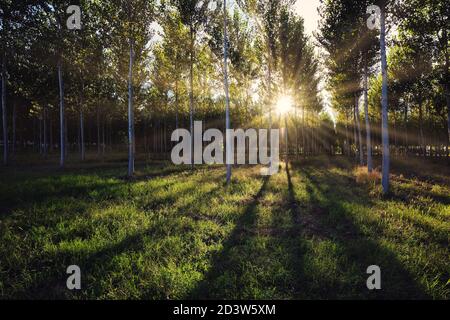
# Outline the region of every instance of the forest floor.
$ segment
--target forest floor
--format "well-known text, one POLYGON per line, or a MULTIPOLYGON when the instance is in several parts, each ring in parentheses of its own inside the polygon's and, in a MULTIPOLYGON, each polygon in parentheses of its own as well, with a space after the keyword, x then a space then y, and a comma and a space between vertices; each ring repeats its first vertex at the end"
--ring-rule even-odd
POLYGON ((0 169, 0 298, 151 299, 208 298, 231 299, 393 299, 450 299, 450 168, 447 164, 415 159, 393 160, 391 195, 382 198, 379 183, 379 174, 368 175, 344 157, 317 157, 291 162, 287 169, 284 164, 278 176, 261 177, 257 167, 240 167, 235 169, 232 184, 227 187, 223 184, 225 171, 222 167, 200 167, 193 170, 156 162, 138 165, 137 177, 131 181, 124 178, 126 162, 89 163, 84 165, 73 163, 62 171, 51 165, 30 167, 16 166, 0 169), (79 265, 82 273, 82 290, 70 292, 66 287, 66 268, 70 265, 79 265), (377 264, 381 269, 381 290, 368 291, 366 268, 377 264))

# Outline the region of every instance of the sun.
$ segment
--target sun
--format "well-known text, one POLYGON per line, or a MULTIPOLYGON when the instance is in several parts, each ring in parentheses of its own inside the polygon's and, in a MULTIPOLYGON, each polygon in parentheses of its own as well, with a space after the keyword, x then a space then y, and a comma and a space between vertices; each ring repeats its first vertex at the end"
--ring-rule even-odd
POLYGON ((286 95, 282 95, 278 100, 276 104, 276 111, 279 115, 283 115, 287 114, 292 111, 293 105, 293 101, 291 97, 286 95))

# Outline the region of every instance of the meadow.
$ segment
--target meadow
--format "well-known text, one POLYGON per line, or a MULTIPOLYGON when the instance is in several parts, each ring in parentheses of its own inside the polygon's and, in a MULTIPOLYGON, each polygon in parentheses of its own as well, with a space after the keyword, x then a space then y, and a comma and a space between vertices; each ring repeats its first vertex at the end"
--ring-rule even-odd
POLYGON ((368 174, 350 159, 342 156, 292 159, 288 166, 283 164, 279 174, 269 177, 261 177, 257 166, 234 167, 232 184, 225 186, 225 168, 218 166, 199 166, 192 170, 188 167, 174 166, 162 161, 138 161, 134 179, 126 179, 126 159, 119 156, 99 163, 93 159, 82 164, 72 160, 64 170, 57 168, 56 158, 34 164, 31 158, 18 159, 17 165, 0 168, 0 299, 325 299, 450 299, 450 169, 440 161, 415 158, 393 160, 391 194, 383 197, 378 173, 368 174), (82 290, 69 291, 66 287, 66 267, 74 264, 80 266, 82 274, 82 290), (382 273, 382 289, 369 291, 366 286, 366 268, 371 265, 379 265, 382 273))

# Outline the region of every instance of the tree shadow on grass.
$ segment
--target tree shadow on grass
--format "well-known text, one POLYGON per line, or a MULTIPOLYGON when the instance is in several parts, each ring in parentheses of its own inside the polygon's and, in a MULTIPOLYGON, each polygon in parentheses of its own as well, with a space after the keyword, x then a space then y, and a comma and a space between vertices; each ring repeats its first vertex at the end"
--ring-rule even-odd
POLYGON ((370 234, 362 230, 356 224, 355 217, 350 210, 348 204, 355 204, 369 211, 373 203, 361 191, 354 187, 342 183, 346 178, 330 171, 322 171, 320 175, 315 174, 311 168, 306 167, 298 170, 301 175, 306 181, 306 187, 313 210, 308 214, 310 221, 304 226, 307 232, 312 225, 312 232, 305 234, 309 238, 331 242, 335 247, 337 254, 337 277, 333 276, 334 283, 322 283, 322 288, 328 293, 323 298, 343 298, 412 299, 430 298, 398 259, 395 253, 380 244, 374 237, 383 233, 382 227, 373 221, 364 223, 366 228, 372 230, 370 234), (382 273, 382 290, 369 291, 366 286, 367 275, 366 270, 369 265, 379 265, 382 273), (316 234, 319 229, 321 234, 316 234))
MULTIPOLYGON (((59 251, 52 253, 42 253, 27 263, 27 269, 37 272, 36 279, 23 288, 16 288, 11 295, 15 298, 40 299, 64 299, 77 297, 86 298, 97 297, 105 293, 100 284, 106 275, 113 271, 108 268, 115 257, 125 253, 129 255, 135 253, 143 254, 144 244, 147 240, 156 241, 161 240, 168 236, 168 229, 173 234, 195 232, 191 224, 189 227, 178 223, 161 229, 159 223, 149 228, 127 236, 115 243, 90 252, 59 251), (66 267, 72 264, 78 264, 82 271, 82 283, 88 285, 80 292, 71 292, 65 286, 68 275, 64 273, 66 267)), ((209 218, 204 215, 190 213, 186 214, 187 204, 176 208, 176 212, 167 213, 166 219, 170 219, 175 216, 185 216, 195 221, 209 218)), ((197 193, 192 201, 195 202, 212 197, 223 188, 218 184, 197 193)), ((155 288, 151 288, 146 291, 142 291, 142 296, 165 298, 164 294, 155 288)), ((21 278, 21 270, 15 270, 12 265, 8 272, 9 279, 21 278)), ((53 240, 55 242, 76 240, 77 234, 72 232, 63 238, 53 240)), ((213 179, 210 175, 199 180, 213 179)), ((183 197, 183 193, 177 193, 176 197, 183 197)), ((120 276, 126 279, 127 275, 124 274, 120 276)))
POLYGON ((203 279, 191 292, 187 294, 187 298, 202 299, 208 299, 217 298, 222 299, 231 296, 240 296, 240 292, 235 292, 235 290, 244 290, 242 282, 240 280, 241 272, 245 272, 241 265, 235 265, 236 262, 240 264, 240 259, 230 259, 231 256, 236 257, 240 250, 245 250, 245 247, 253 236, 252 230, 255 226, 257 215, 256 208, 264 193, 267 187, 269 177, 265 177, 263 181, 262 185, 258 192, 254 197, 252 201, 247 207, 244 213, 239 218, 236 223, 235 227, 230 235, 223 245, 223 250, 212 258, 212 266, 203 279))
MULTIPOLYGON (((84 177, 85 180, 77 181, 75 176, 73 181, 52 180, 48 181, 49 177, 45 177, 44 180, 37 178, 27 187, 23 189, 11 190, 5 191, 0 198, 0 218, 4 219, 11 215, 17 209, 22 209, 27 210, 27 206, 34 206, 50 202, 54 199, 59 200, 67 198, 93 202, 106 201, 110 202, 130 195, 131 187, 138 182, 149 181, 153 179, 171 177, 192 173, 197 173, 202 172, 202 168, 187 169, 183 167, 176 167, 160 172, 137 176, 136 178, 130 180, 124 179, 118 179, 111 175, 112 180, 102 176, 96 177, 95 175, 84 177)), ((177 181, 167 181, 157 188, 167 188, 178 182, 177 181)), ((58 177, 57 175, 52 177, 58 177)))

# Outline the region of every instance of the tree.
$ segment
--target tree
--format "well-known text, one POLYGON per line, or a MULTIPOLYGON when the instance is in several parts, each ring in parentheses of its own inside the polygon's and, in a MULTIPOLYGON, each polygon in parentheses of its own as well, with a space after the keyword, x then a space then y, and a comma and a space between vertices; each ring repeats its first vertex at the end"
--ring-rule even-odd
POLYGON ((390 156, 389 139, 388 118, 388 79, 387 70, 386 47, 386 4, 382 3, 381 9, 380 24, 380 39, 381 61, 382 83, 382 96, 381 100, 382 108, 382 146, 383 150, 382 169, 382 181, 383 193, 386 194, 389 192, 389 188, 390 156))
POLYGON ((443 0, 412 0, 410 1, 402 1, 396 7, 396 13, 399 18, 399 29, 403 31, 408 40, 415 40, 420 42, 432 56, 436 72, 436 78, 438 82, 442 87, 447 111, 447 155, 449 155, 450 135, 450 67, 449 44, 450 25, 449 20, 450 12, 450 8, 447 1, 443 0))
POLYGON ((135 108, 134 103, 135 87, 137 83, 136 78, 141 78, 142 70, 135 72, 137 66, 145 59, 148 52, 147 44, 151 36, 151 32, 150 25, 154 18, 154 5, 153 1, 140 0, 131 2, 123 0, 116 0, 111 2, 111 7, 107 9, 112 16, 112 25, 113 29, 112 34, 116 39, 114 51, 117 55, 118 71, 118 77, 122 80, 126 77, 127 88, 128 93, 127 97, 128 103, 128 177, 133 177, 135 169, 135 153, 136 149, 135 144, 135 108), (125 54, 124 49, 128 46, 128 70, 126 76, 122 65, 125 54))
MULTIPOLYGON (((227 24, 227 18, 228 14, 227 11, 226 0, 224 0, 223 5, 223 51, 224 61, 223 65, 224 79, 225 103, 226 103, 226 126, 225 124, 227 135, 227 141, 232 140, 228 133, 231 128, 230 123, 230 104, 229 95, 228 72, 228 47, 227 24)), ((226 159, 227 167, 226 181, 228 185, 231 181, 232 170, 231 165, 231 157, 233 156, 230 151, 230 147, 231 146, 227 145, 226 159)))
MULTIPOLYGON (((188 27, 190 39, 189 52, 190 59, 189 64, 189 99, 190 121, 190 130, 193 134, 194 124, 194 110, 193 73, 195 54, 195 43, 197 35, 200 29, 207 21, 208 16, 207 13, 209 5, 211 1, 195 0, 172 0, 179 12, 181 20, 184 25, 188 27)), ((191 157, 192 167, 194 164, 194 153, 191 149, 191 157)), ((191 148, 193 148, 194 143, 193 141, 194 135, 192 134, 191 148)))

